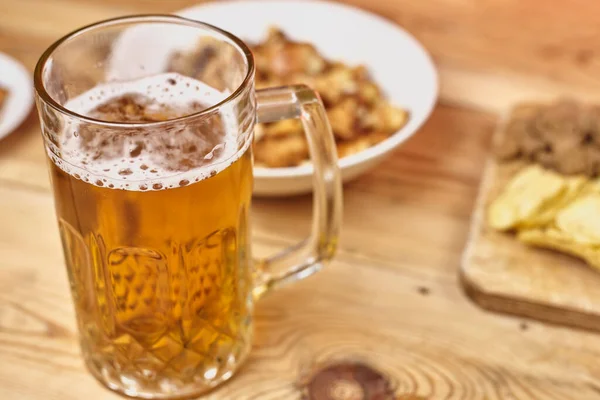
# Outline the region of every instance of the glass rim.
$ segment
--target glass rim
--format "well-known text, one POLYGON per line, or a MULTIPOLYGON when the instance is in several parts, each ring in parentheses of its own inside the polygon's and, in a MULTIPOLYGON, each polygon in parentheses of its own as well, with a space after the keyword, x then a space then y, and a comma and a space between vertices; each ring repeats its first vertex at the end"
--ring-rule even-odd
POLYGON ((137 14, 103 20, 84 26, 65 35, 57 40, 44 51, 37 63, 34 72, 34 88, 38 97, 46 104, 61 113, 86 123, 113 128, 126 128, 157 127, 199 118, 213 113, 225 105, 235 100, 242 95, 252 78, 255 67, 251 50, 241 39, 229 32, 210 24, 175 15, 163 14, 137 14), (42 77, 42 73, 53 53, 60 45, 76 37, 96 29, 126 23, 135 23, 138 22, 160 22, 190 26, 212 31, 229 39, 245 57, 247 64, 247 70, 244 78, 238 87, 224 99, 201 111, 164 121, 142 122, 112 122, 86 116, 70 110, 57 102, 47 91, 42 77))

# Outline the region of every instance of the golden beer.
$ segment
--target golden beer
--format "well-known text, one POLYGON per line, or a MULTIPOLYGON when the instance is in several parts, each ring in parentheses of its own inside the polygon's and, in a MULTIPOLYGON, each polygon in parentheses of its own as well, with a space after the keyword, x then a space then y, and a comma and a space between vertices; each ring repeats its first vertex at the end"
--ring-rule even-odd
POLYGON ((144 382, 144 386, 160 385, 163 378, 175 377, 183 381, 210 380, 240 361, 236 359, 250 344, 250 325, 251 280, 247 250, 248 220, 252 184, 251 153, 248 149, 238 160, 216 175, 185 186, 156 191, 124 190, 97 186, 73 177, 52 163, 51 172, 61 236, 75 303, 83 350, 92 361, 97 374, 119 375, 127 379, 144 382))
MULTIPOLYGON (((250 346, 251 294, 252 287, 248 249, 248 214, 252 190, 252 158, 250 145, 222 162, 231 164, 219 171, 203 158, 214 149, 234 143, 218 143, 228 138, 222 130, 222 118, 214 118, 213 123, 184 129, 162 141, 150 142, 134 132, 114 133, 107 129, 81 128, 63 142, 63 152, 77 154, 76 162, 50 159, 58 221, 77 314, 83 351, 95 375, 122 382, 132 382, 146 390, 159 389, 177 382, 178 387, 205 382, 211 384, 220 377, 230 375, 250 346), (82 175, 69 170, 69 163, 107 166, 114 162, 101 176, 82 175), (140 174, 153 176, 152 183, 136 183, 126 178, 140 178, 140 174), (157 147, 155 157, 143 159, 145 153, 152 154, 151 142, 157 147), (181 162, 190 143, 192 137, 194 150, 181 162), (134 149, 127 151, 129 141, 134 149)), ((125 95, 98 105, 87 114, 106 120, 128 121, 151 118, 166 121, 183 114, 182 109, 162 107, 158 117, 148 97, 125 95)), ((176 76, 182 85, 191 80, 176 76)), ((166 80, 157 79, 160 89, 166 80)))

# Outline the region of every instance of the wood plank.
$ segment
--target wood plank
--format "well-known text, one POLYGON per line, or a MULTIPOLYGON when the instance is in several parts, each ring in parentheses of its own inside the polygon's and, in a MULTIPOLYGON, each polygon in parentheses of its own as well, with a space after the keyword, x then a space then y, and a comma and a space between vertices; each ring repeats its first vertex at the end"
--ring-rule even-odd
MULTIPOLYGON (((591 268, 579 259, 553 251, 531 247, 517 240, 514 234, 499 232, 488 226, 486 218, 488 208, 518 171, 528 165, 522 162, 500 162, 491 155, 487 162, 473 216, 470 234, 461 267, 461 277, 467 291, 477 303, 488 309, 586 329, 600 330, 600 277, 597 271, 591 268)), ((495 143, 503 143, 505 130, 501 124, 496 132, 495 143)), ((521 109, 517 106, 513 115, 518 115, 521 109)), ((526 115, 531 115, 530 109, 525 109, 526 115)))

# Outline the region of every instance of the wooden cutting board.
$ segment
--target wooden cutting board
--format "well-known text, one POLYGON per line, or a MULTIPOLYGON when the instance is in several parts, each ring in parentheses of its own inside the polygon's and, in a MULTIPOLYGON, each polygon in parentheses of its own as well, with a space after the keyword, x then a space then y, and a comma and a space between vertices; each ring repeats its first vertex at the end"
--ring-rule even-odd
MULTIPOLYGON (((578 259, 554 251, 530 247, 520 242, 511 234, 497 232, 487 226, 486 219, 486 211, 489 204, 496 197, 507 182, 524 164, 520 162, 508 163, 498 163, 492 155, 486 165, 472 220, 470 234, 461 264, 461 280, 466 291, 475 302, 486 309, 528 317, 553 323, 594 330, 600 330, 600 273, 578 259)), ((493 139, 496 145, 503 140, 504 131, 502 123, 493 139)), ((523 111, 523 107, 514 109, 512 113, 523 111)))

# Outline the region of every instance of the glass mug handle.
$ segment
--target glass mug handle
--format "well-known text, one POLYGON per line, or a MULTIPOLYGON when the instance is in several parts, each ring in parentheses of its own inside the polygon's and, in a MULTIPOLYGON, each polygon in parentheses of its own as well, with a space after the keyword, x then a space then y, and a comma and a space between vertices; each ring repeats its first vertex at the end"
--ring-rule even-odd
POLYGON ((257 278, 254 289, 254 296, 259 297, 271 289, 281 285, 299 280, 311 275, 321 269, 324 264, 332 258, 336 250, 342 215, 342 186, 334 138, 322 103, 316 92, 304 85, 297 85, 256 90, 257 106, 257 119, 259 123, 294 118, 299 118, 302 123, 308 143, 309 151, 313 167, 313 214, 311 234, 308 238, 268 258, 256 261, 257 278))

